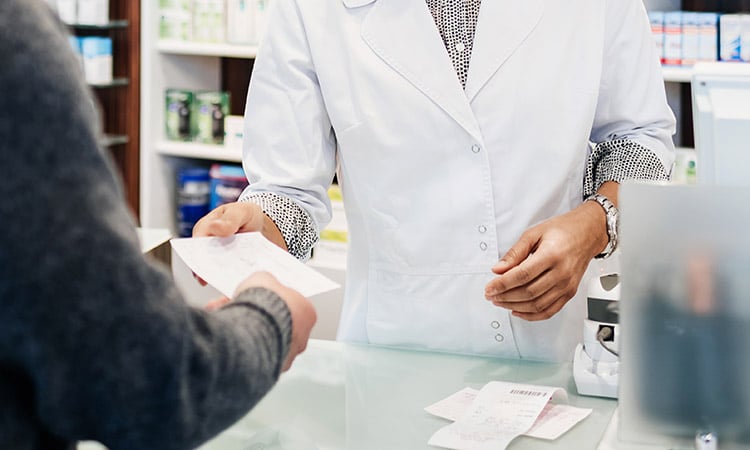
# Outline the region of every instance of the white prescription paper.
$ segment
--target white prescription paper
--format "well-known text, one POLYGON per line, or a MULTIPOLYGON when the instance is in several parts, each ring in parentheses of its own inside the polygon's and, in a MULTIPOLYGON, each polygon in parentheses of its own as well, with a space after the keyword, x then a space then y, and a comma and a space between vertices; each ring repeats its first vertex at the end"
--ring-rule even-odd
POLYGON ((281 283, 298 291, 306 297, 339 288, 338 284, 298 260, 288 253, 269 241, 258 232, 236 234, 225 238, 212 237, 180 238, 170 240, 173 249, 193 272, 224 295, 231 298, 239 284, 254 272, 267 271, 276 277, 281 283))
POLYGON ((466 388, 424 409, 435 415, 457 421, 439 430, 428 440, 430 445, 461 450, 476 449, 504 449, 516 437, 523 434, 544 439, 555 439, 589 414, 591 410, 548 403, 554 397, 559 400, 566 399, 566 392, 561 388, 500 382, 490 382, 479 391, 466 388))
MULTIPOLYGON (((554 440, 558 438, 591 413, 592 409, 574 407, 569 405, 552 403, 548 402, 531 428, 522 435, 547 440, 554 440)), ((453 421, 458 420, 468 409, 479 391, 468 387, 423 409, 430 414, 453 421)))

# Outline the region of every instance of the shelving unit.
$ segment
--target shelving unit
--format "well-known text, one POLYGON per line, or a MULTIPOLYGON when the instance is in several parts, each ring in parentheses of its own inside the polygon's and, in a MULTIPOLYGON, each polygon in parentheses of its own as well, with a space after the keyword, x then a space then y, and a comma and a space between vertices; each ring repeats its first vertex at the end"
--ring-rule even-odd
POLYGON ((691 66, 670 66, 662 66, 662 70, 665 82, 676 82, 680 83, 685 82, 690 82, 692 78, 692 73, 693 71, 691 66))
POLYGON ((112 18, 108 23, 99 25, 79 24, 70 24, 71 33, 80 36, 107 36, 113 39, 113 70, 114 78, 111 82, 103 84, 89 84, 100 103, 105 134, 101 144, 108 149, 116 165, 123 183, 127 202, 132 212, 138 217, 140 210, 140 154, 139 150, 140 136, 140 98, 139 94, 140 84, 139 68, 140 64, 140 26, 141 4, 140 0, 110 0, 109 11, 112 18))
POLYGON ((187 142, 163 141, 158 141, 155 146, 156 151, 161 155, 178 157, 216 161, 224 161, 228 162, 241 163, 241 148, 231 148, 220 145, 215 145, 187 142))
POLYGON ((172 88, 199 90, 229 90, 231 97, 231 114, 242 114, 254 57, 258 54, 255 46, 176 41, 159 39, 159 19, 158 2, 144 2, 141 14, 141 101, 142 105, 140 146, 141 150, 141 178, 140 217, 142 226, 150 228, 165 228, 176 232, 175 193, 176 175, 183 167, 200 165, 208 167, 213 162, 241 163, 241 149, 222 146, 166 140, 164 131, 165 113, 165 89, 172 88))

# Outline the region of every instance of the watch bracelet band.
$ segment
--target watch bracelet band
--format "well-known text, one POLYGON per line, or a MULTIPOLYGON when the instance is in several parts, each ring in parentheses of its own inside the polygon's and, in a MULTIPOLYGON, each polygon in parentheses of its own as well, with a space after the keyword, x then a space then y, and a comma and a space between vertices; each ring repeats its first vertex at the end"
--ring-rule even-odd
POLYGON ((584 201, 593 201, 599 204, 603 209, 606 215, 606 223, 608 239, 608 243, 602 252, 595 256, 596 259, 603 259, 608 257, 617 249, 618 239, 618 232, 617 228, 618 222, 617 218, 619 211, 612 201, 602 194, 594 193, 586 198, 584 201))

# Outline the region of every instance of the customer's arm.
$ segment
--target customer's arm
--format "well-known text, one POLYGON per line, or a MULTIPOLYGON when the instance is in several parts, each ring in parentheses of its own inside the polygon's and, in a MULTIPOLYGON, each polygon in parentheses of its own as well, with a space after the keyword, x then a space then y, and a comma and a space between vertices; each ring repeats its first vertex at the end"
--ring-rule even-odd
POLYGON ((288 353, 293 329, 289 309, 279 296, 266 288, 253 288, 241 292, 234 303, 212 314, 187 307, 167 272, 143 260, 131 219, 106 159, 99 147, 98 121, 89 94, 57 22, 42 9, 43 2, 10 0, 0 3, 0 90, 0 215, 3 219, 3 232, 0 236, 0 368, 9 367, 27 381, 19 386, 19 397, 27 400, 35 419, 45 431, 66 441, 96 439, 113 449, 164 449, 193 448, 241 417, 270 389, 278 377, 288 353))

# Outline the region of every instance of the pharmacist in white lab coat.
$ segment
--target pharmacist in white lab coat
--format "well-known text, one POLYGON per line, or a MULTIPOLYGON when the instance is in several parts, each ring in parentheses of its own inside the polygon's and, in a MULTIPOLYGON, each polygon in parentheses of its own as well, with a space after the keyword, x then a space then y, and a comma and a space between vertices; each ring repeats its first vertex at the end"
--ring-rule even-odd
POLYGON ((303 260, 332 214, 326 191, 335 173, 342 188, 350 235, 345 298, 339 330, 339 339, 443 351, 550 360, 568 360, 581 336, 585 291, 577 288, 594 256, 610 253, 615 243, 602 202, 584 200, 597 191, 616 206, 618 182, 627 179, 667 180, 673 160, 674 117, 666 102, 658 57, 641 0, 482 0, 400 0, 277 0, 254 68, 246 112, 244 166, 251 184, 238 202, 214 211, 197 225, 194 235, 223 235, 257 229, 303 260))

